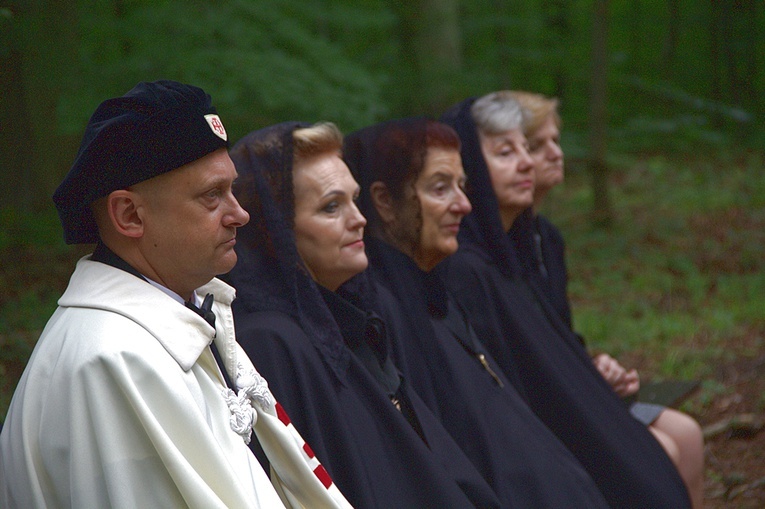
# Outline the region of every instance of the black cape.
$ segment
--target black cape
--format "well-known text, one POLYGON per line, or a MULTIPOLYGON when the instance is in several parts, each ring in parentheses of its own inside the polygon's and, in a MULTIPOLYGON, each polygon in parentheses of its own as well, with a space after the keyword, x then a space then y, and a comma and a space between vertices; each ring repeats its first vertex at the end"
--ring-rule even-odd
POLYGON ((459 251, 448 260, 445 268, 450 288, 466 310, 476 331, 503 370, 518 373, 531 407, 540 418, 568 447, 585 467, 613 507, 681 508, 691 506, 686 489, 676 469, 659 444, 646 428, 632 417, 625 406, 597 371, 580 342, 538 289, 523 280, 520 263, 510 238, 502 228, 496 200, 470 112, 471 100, 467 100, 448 111, 442 118, 459 132, 462 143, 462 159, 469 182, 469 195, 474 211, 463 221, 459 251))
POLYGON ((540 288, 562 320, 569 328, 573 329, 572 313, 568 296, 568 275, 565 257, 565 242, 559 229, 542 214, 533 214, 532 209, 528 209, 516 221, 511 229, 510 234, 518 253, 524 275, 540 288))
POLYGON ((380 299, 380 309, 387 322, 397 328, 394 346, 394 359, 407 378, 489 482, 501 499, 511 507, 582 508, 609 507, 598 488, 580 463, 531 410, 475 335, 458 304, 449 294, 438 274, 422 272, 408 256, 378 241, 368 243, 377 283, 384 285, 396 299, 380 299))
MULTIPOLYGON (((573 329, 571 309, 567 291, 568 278, 565 257, 565 243, 559 230, 543 215, 534 215, 532 209, 527 209, 514 223, 509 233, 520 259, 523 275, 527 282, 535 288, 539 294, 546 299, 563 322, 585 348, 585 338, 573 329)), ((657 404, 640 402, 636 394, 622 398, 635 419, 645 425, 651 425, 666 407, 657 404)))
MULTIPOLYGON (((291 227, 293 214, 291 172, 291 132, 304 124, 288 123, 250 133, 231 150, 239 175, 237 196, 251 214, 251 222, 239 230, 236 266, 226 279, 238 289, 234 312, 238 340, 260 372, 267 379, 274 394, 349 502, 359 508, 422 507, 498 507, 499 503, 491 489, 419 398, 402 382, 399 389, 405 392, 425 441, 392 402, 385 389, 349 347, 316 285, 308 275, 298 256, 291 227)), ((265 463, 262 453, 255 446, 254 453, 265 463)))
MULTIPOLYGON (((438 274, 422 271, 410 257, 374 236, 384 228, 369 195, 369 188, 374 181, 384 181, 390 190, 407 185, 423 171, 428 145, 428 126, 437 127, 434 121, 418 117, 386 122, 363 129, 346 137, 345 159, 362 187, 359 203, 363 214, 369 219, 365 239, 375 291, 367 291, 377 300, 373 303, 385 318, 386 323, 395 329, 390 335, 396 364, 495 490, 504 504, 511 507, 582 508, 607 507, 607 503, 590 477, 576 459, 533 413, 478 340, 455 300, 451 298, 438 274)), ((412 231, 419 231, 418 225, 410 224, 412 231)))

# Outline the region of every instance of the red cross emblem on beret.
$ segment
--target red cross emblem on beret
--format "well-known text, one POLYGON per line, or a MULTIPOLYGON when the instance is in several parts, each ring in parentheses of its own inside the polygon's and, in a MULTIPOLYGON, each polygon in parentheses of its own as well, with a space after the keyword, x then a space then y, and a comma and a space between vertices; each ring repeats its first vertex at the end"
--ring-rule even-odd
POLYGON ((225 129, 218 115, 212 114, 206 114, 205 118, 212 131, 220 138, 227 141, 227 134, 225 129))

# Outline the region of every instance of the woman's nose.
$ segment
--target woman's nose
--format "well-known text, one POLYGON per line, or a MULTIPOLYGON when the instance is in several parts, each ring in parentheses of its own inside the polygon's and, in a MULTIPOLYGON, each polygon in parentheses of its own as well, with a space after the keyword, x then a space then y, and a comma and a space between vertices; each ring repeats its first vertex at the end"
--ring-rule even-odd
POLYGON ((517 170, 524 172, 531 170, 533 167, 534 162, 526 148, 521 147, 518 152, 519 156, 519 160, 517 170))
POLYGON ((455 197, 454 201, 452 203, 451 208, 452 212, 462 214, 463 216, 468 214, 472 211, 472 206, 464 191, 458 188, 455 197))
POLYGON ((354 229, 363 227, 368 223, 364 215, 360 211, 355 203, 352 204, 353 210, 353 214, 351 220, 351 227, 354 229))

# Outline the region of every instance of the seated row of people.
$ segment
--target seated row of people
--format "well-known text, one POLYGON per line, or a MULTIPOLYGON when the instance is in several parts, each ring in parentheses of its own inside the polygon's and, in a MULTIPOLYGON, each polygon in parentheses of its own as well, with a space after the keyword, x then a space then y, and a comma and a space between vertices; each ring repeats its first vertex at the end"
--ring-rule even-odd
MULTIPOLYGON (((240 262, 227 279, 239 292, 235 308, 238 336, 289 412, 303 419, 299 424, 311 443, 326 444, 328 436, 346 454, 353 444, 337 442, 337 437, 354 435, 347 413, 358 419, 362 412, 349 402, 332 412, 328 401, 316 409, 316 400, 340 401, 337 395, 351 396, 349 383, 340 391, 329 382, 358 363, 400 412, 400 426, 407 422, 433 452, 430 422, 445 430, 489 485, 501 506, 540 507, 679 507, 689 504, 682 478, 657 441, 630 413, 587 355, 570 326, 555 313, 548 293, 532 278, 514 239, 531 231, 518 228, 534 197, 534 177, 518 101, 505 92, 459 104, 439 122, 420 117, 388 121, 350 134, 340 146, 341 135, 332 124, 282 124, 250 133, 230 151, 241 178, 235 194, 256 219, 243 229, 244 241, 237 246, 240 262)), ((363 464, 333 461, 333 452, 323 448, 319 455, 344 493, 374 493, 363 464)), ((423 469, 414 479, 401 466, 398 487, 411 483, 411 490, 387 491, 386 505, 410 505, 403 493, 426 493, 423 469)), ((374 436, 373 427, 360 425, 353 442, 391 451, 390 436, 374 436)), ((354 387, 368 408, 370 388, 363 383, 354 387)), ((351 499, 368 506, 373 501, 357 496, 351 499)), ((398 460, 411 465, 414 459, 401 455, 398 460)))
POLYGON ((535 94, 499 92, 457 104, 438 121, 422 117, 390 120, 344 136, 332 123, 285 122, 246 134, 225 155, 225 130, 205 94, 194 87, 166 82, 140 85, 122 111, 92 121, 79 161, 56 195, 68 242, 98 242, 95 254, 78 263, 78 273, 101 264, 139 277, 116 279, 112 273, 91 276, 90 286, 114 288, 115 295, 96 290, 86 304, 62 298, 60 313, 81 330, 89 321, 72 313, 82 306, 121 316, 102 322, 87 343, 100 345, 87 355, 61 324, 45 333, 16 392, 0 442, 0 501, 5 506, 165 504, 178 502, 199 507, 288 507, 667 507, 701 507, 702 442, 698 426, 690 417, 670 409, 652 407, 640 422, 620 397, 636 392, 639 381, 610 357, 591 359, 571 324, 561 235, 532 206, 563 176, 556 102, 535 94), (96 136, 125 121, 118 114, 156 116, 136 122, 181 131, 194 124, 194 150, 186 133, 158 134, 170 156, 117 150, 114 139, 158 143, 134 132, 96 136), (123 314, 158 339, 159 348, 144 338, 140 347, 105 338, 113 328, 125 328, 123 314), (114 151, 133 176, 111 167, 104 182, 87 189, 114 151), (199 345, 185 355, 172 329, 189 330, 191 322, 199 345), (64 418, 63 430, 35 423, 55 407, 64 418), (112 428, 112 440, 104 443, 101 426, 72 427, 92 420, 112 428), (151 294, 149 309, 119 291, 151 294), (245 442, 264 469, 258 471, 240 450, 245 442), (215 254, 208 253, 203 239, 215 238, 215 254), (72 385, 94 396, 73 398, 72 385), (156 321, 174 310, 170 326, 156 321), (186 266, 203 261, 207 270, 186 266), (68 361, 54 370, 66 350, 68 361), (214 472, 203 463, 215 458, 214 472), (214 292, 215 304, 201 297, 214 292), (264 470, 273 486, 263 486, 264 470))

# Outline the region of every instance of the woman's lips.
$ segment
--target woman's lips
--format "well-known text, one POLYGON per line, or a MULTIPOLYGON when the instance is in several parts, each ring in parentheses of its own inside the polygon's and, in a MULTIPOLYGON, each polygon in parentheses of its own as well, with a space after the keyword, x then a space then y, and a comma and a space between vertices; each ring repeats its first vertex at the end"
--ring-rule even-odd
POLYGON ((363 239, 359 239, 345 245, 344 247, 357 248, 363 248, 364 244, 363 239))
POLYGON ((448 224, 443 227, 445 229, 449 232, 455 234, 455 235, 459 232, 460 224, 461 223, 451 223, 453 224, 448 224))

